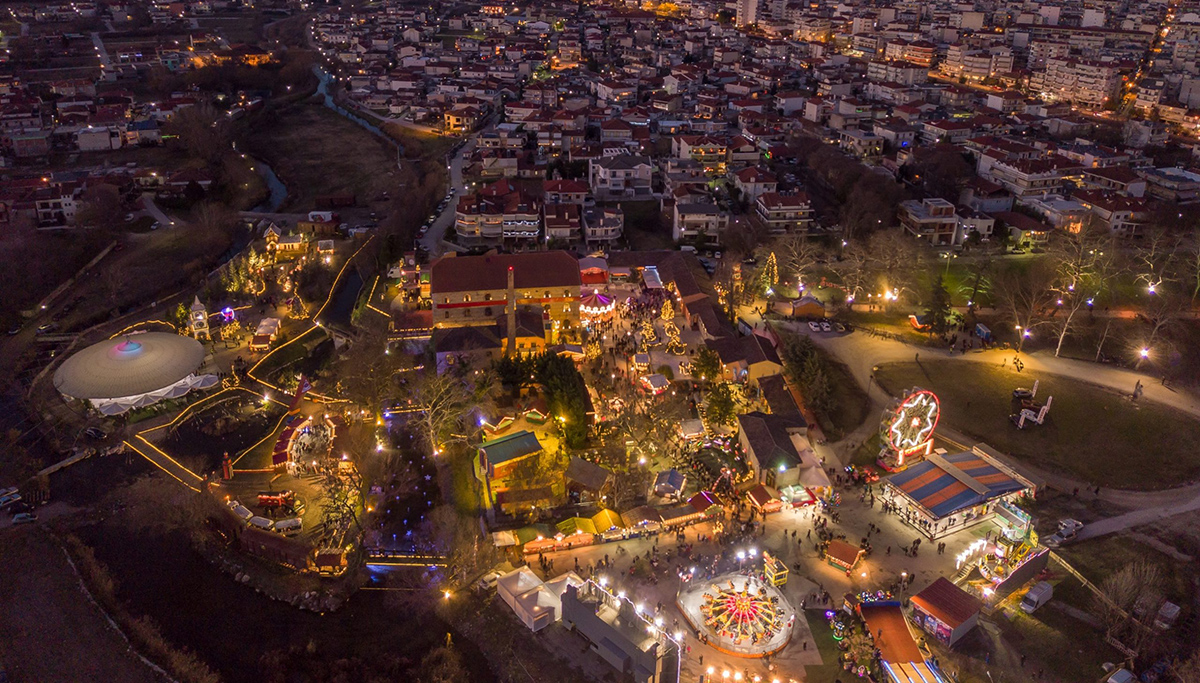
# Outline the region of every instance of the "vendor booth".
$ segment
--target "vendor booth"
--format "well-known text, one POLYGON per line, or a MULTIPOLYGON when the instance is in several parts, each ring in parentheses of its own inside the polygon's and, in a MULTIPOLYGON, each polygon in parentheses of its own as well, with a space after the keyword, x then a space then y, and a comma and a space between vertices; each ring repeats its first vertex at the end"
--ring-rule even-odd
POLYGON ((859 548, 839 539, 835 539, 830 541, 825 551, 825 559, 830 565, 848 572, 852 571, 865 552, 859 548))
POLYGON ((779 492, 773 488, 762 484, 758 484, 745 493, 748 501, 756 511, 765 515, 766 514, 780 511, 784 505, 779 492))
POLYGON ((662 497, 678 496, 682 491, 686 484, 687 479, 684 474, 674 469, 659 472, 654 482, 653 489, 654 494, 662 497))
POLYGON ((939 577, 936 581, 911 598, 912 618, 914 622, 944 645, 952 648, 965 635, 977 625, 979 613, 984 605, 981 601, 943 577, 939 577))

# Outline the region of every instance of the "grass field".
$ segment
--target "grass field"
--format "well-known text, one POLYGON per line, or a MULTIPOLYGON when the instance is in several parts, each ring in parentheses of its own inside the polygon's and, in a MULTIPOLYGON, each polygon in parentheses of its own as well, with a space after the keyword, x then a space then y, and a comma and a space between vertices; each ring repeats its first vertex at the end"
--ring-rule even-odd
POLYGON ((858 427, 867 417, 869 401, 865 393, 854 380, 846 366, 827 357, 826 367, 832 388, 831 404, 832 408, 826 415, 821 418, 822 427, 826 432, 826 437, 831 441, 839 440, 858 427))
POLYGON ((11 569, 0 584, 0 602, 6 606, 0 613, 0 671, 6 671, 13 681, 57 681, 78 680, 123 681, 152 683, 161 679, 151 669, 131 654, 124 640, 105 620, 103 615, 82 593, 77 575, 68 563, 65 554, 39 525, 0 530, 0 563, 11 569))
POLYGON ((1146 401, 1136 403, 1107 389, 1061 377, 1020 375, 1009 369, 979 363, 957 362, 933 363, 883 365, 875 375, 878 383, 894 395, 916 385, 939 394, 944 423, 1043 469, 1070 475, 1081 480, 1108 487, 1140 489, 1166 488, 1200 477, 1200 422, 1172 409, 1146 401), (1030 386, 1035 378, 1041 380, 1038 398, 1055 397, 1044 425, 1019 430, 1009 421, 1011 390, 1019 386, 1030 386))
POLYGON ((315 208, 315 197, 334 194, 353 194, 361 205, 384 193, 398 190, 395 153, 380 139, 361 127, 318 104, 307 103, 281 111, 277 119, 257 129, 250 142, 254 154, 267 160, 288 189, 288 200, 281 209, 285 211, 305 211, 315 208))

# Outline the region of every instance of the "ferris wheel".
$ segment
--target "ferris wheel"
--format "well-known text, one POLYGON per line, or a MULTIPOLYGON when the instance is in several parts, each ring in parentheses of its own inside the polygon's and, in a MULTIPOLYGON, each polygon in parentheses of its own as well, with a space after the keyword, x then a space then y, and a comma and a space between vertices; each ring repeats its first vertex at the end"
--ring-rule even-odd
POLYGON ((940 404, 935 394, 927 390, 913 389, 899 404, 894 410, 885 411, 881 423, 881 440, 889 446, 903 463, 904 456, 919 450, 930 451, 932 436, 940 415, 940 404))

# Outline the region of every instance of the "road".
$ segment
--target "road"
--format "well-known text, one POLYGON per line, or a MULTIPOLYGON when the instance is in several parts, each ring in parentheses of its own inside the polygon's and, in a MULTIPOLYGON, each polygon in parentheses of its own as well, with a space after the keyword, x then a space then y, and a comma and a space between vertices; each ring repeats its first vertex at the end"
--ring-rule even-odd
POLYGON ((98 32, 92 32, 90 35, 98 58, 100 59, 102 66, 105 70, 109 69, 111 62, 109 55, 98 32))
POLYGON ((154 201, 153 195, 145 192, 142 196, 144 211, 158 222, 161 227, 175 227, 183 224, 165 213, 154 201))
POLYGON ((464 156, 469 154, 475 143, 475 135, 471 135, 463 146, 450 160, 450 174, 449 185, 457 191, 456 195, 436 219, 427 232, 419 241, 432 257, 440 256, 446 249, 443 239, 448 229, 454 225, 455 209, 458 197, 462 197, 466 190, 463 174, 464 156))

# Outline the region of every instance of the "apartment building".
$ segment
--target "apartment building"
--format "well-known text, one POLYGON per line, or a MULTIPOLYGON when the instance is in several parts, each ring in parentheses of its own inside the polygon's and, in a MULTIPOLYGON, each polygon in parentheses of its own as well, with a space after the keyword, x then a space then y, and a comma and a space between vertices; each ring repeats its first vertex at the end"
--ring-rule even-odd
POLYGON ((811 202, 807 194, 802 192, 787 195, 771 192, 760 195, 755 202, 756 214, 771 234, 792 233, 808 233, 815 227, 811 202))
POLYGON ((957 232, 958 220, 953 203, 940 198, 927 198, 920 200, 907 200, 901 203, 899 209, 899 220, 904 229, 912 235, 926 241, 935 246, 950 246, 957 243, 957 232))
POLYGON ((676 203, 673 210, 673 229, 672 236, 675 241, 694 241, 704 243, 718 243, 721 232, 728 226, 729 216, 715 204, 709 203, 676 203))
POLYGON ((1053 101, 1066 101, 1092 108, 1100 108, 1117 95, 1123 81, 1119 66, 1113 63, 1063 58, 1047 59, 1045 70, 1035 73, 1030 80, 1030 89, 1042 98, 1053 101))

